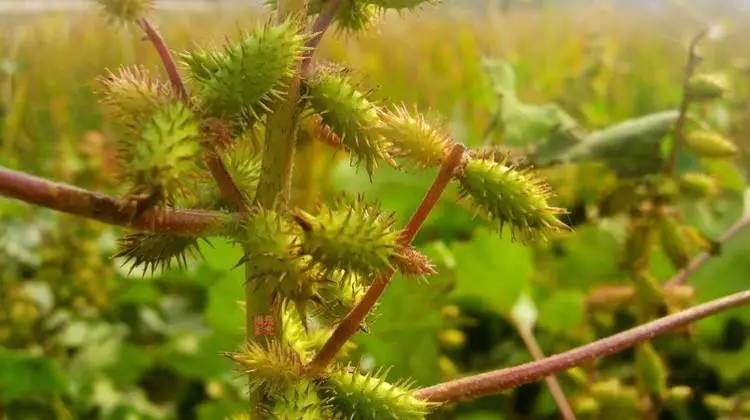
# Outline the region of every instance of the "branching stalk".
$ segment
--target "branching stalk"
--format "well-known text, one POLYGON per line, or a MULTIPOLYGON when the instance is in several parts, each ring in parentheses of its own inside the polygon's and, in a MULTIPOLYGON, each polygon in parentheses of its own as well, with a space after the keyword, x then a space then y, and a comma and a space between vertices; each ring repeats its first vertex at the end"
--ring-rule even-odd
POLYGON ((139 214, 136 203, 119 199, 103 194, 52 181, 0 167, 0 195, 70 214, 99 221, 108 224, 129 227, 134 229, 193 236, 206 236, 227 234, 235 216, 225 213, 197 210, 149 209, 139 214))
MULTIPOLYGON (((552 375, 545 377, 547 386, 560 412, 561 417, 565 420, 575 420, 576 417, 556 376, 552 375)), ((545 356, 532 330, 528 328, 518 325, 517 330, 533 359, 537 362, 545 358, 545 356)))
MULTIPOLYGON (((665 288, 667 288, 685 284, 689 277, 690 277, 707 262, 710 260, 713 255, 708 252, 702 252, 688 263, 684 268, 671 279, 665 283, 665 288)), ((732 226, 719 238, 717 242, 722 245, 726 244, 730 240, 750 226, 750 216, 745 216, 738 221, 732 226)))
POLYGON ((443 383, 419 390, 415 393, 418 398, 434 402, 449 402, 474 398, 495 394, 528 383, 534 382, 551 375, 602 357, 610 355, 651 339, 656 336, 685 326, 693 322, 724 311, 750 303, 750 290, 745 290, 653 321, 620 333, 544 359, 514 367, 497 370, 443 383))
POLYGON ((697 52, 698 45, 708 33, 708 30, 703 30, 692 39, 689 48, 689 54, 684 73, 683 86, 683 94, 680 106, 678 119, 675 124, 673 142, 666 165, 664 169, 665 173, 670 175, 674 173, 678 153, 685 141, 685 128, 688 118, 688 113, 692 98, 690 94, 689 84, 697 66, 700 62, 700 58, 697 52))
MULTIPOLYGON (((363 321, 374 307, 395 273, 395 269, 391 268, 379 274, 361 300, 339 324, 327 341, 306 368, 309 374, 315 376, 323 372, 339 352, 344 345, 359 329, 363 321)), ((450 181, 456 169, 461 164, 466 149, 463 145, 457 144, 445 159, 437 176, 429 190, 403 231, 399 239, 399 245, 403 247, 409 247, 450 181)))

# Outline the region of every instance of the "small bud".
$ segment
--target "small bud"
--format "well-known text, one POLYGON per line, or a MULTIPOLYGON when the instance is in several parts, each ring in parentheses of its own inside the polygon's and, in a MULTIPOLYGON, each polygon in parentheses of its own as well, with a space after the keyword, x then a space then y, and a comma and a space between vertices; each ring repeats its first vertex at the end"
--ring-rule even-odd
POLYGON ((455 305, 446 305, 441 308, 441 314, 443 318, 448 319, 458 319, 461 314, 459 307, 455 305))
POLYGON ((679 185, 682 192, 689 195, 697 197, 707 197, 715 195, 718 191, 718 186, 715 179, 709 175, 697 172, 687 172, 680 177, 679 185))
POLYGON ((628 227, 625 246, 625 251, 623 261, 623 266, 628 269, 635 271, 639 271, 647 267, 649 263, 654 241, 654 231, 648 219, 640 218, 631 221, 628 227))
POLYGON ((667 392, 667 397, 668 401, 672 404, 683 404, 687 402, 693 395, 692 389, 687 386, 674 386, 676 387, 669 388, 667 392))
POLYGON ((577 415, 582 418, 597 418, 596 416, 602 408, 596 399, 588 396, 581 396, 573 400, 573 407, 577 415))
POLYGON ((698 101, 708 101, 722 98, 729 88, 729 81, 726 75, 713 73, 714 74, 702 74, 694 75, 691 79, 688 86, 688 94, 691 99, 698 101))
POLYGON ((394 264, 397 266, 400 273, 407 276, 423 278, 437 273, 434 265, 429 259, 429 258, 412 247, 408 247, 400 250, 393 260, 394 264))
POLYGON ((659 223, 659 228, 661 247, 675 268, 680 269, 684 267, 688 262, 691 257, 689 243, 681 225, 672 217, 662 217, 659 223))
POLYGON ((459 369, 453 361, 448 357, 443 355, 438 358, 438 366, 440 370, 441 377, 447 379, 453 378, 457 376, 459 372, 459 369))
POLYGON ((701 130, 690 132, 685 138, 686 146, 691 150, 702 157, 713 158, 726 158, 735 156, 738 152, 736 145, 730 140, 720 134, 711 131, 701 130))
POLYGON ((466 336, 461 330, 455 329, 446 329, 438 332, 438 341, 444 348, 451 349, 456 349, 461 347, 465 344, 466 340, 466 336))
POLYGON ((708 395, 704 396, 703 401, 706 406, 710 409, 717 414, 722 414, 734 411, 735 405, 734 400, 720 395, 712 394, 708 395))

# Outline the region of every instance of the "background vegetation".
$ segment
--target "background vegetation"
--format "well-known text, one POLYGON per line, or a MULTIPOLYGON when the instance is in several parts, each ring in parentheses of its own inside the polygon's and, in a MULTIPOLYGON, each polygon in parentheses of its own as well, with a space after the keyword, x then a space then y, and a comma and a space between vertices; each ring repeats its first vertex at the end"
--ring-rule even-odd
MULTIPOLYGON (((203 257, 190 260, 187 267, 143 276, 110 257, 116 250, 116 229, 3 199, 0 205, 0 414, 10 418, 224 418, 243 408, 243 381, 220 353, 237 347, 243 338, 242 270, 226 270, 240 259, 239 252, 220 240, 200 244, 203 257)), ((510 62, 516 76, 515 92, 524 104, 556 103, 589 132, 641 115, 676 108, 681 99, 687 40, 708 24, 688 5, 665 6, 656 11, 618 8, 607 3, 564 8, 519 2, 472 3, 470 7, 453 2, 404 16, 389 15, 369 33, 353 37, 341 32, 324 40, 322 55, 348 64, 377 97, 414 104, 449 117, 448 126, 457 138, 472 146, 510 141, 508 134, 492 127, 501 101, 491 63, 510 62)), ((586 164, 545 170, 556 193, 554 204, 570 210, 565 219, 575 230, 533 247, 524 247, 494 233, 482 220, 468 217, 461 201, 442 200, 416 243, 435 262, 440 273, 424 283, 398 278, 389 287, 367 334, 358 335, 355 359, 363 369, 392 365, 393 377, 408 377, 425 386, 463 374, 517 364, 531 359, 512 315, 519 301, 536 308, 535 333, 544 352, 556 353, 633 326, 638 321, 637 304, 601 295, 632 283, 621 262, 628 218, 600 215, 601 204, 617 182, 612 172, 586 164)), ((104 119, 95 94, 98 77, 122 64, 142 63, 159 72, 157 57, 135 31, 109 25, 93 13, 0 17, 0 165, 112 194, 121 194, 112 128, 104 119)), ((750 310, 744 309, 702 321, 688 331, 656 340, 654 344, 665 364, 669 394, 656 410, 632 350, 559 377, 572 405, 582 418, 634 418, 644 411, 666 418, 750 418, 750 310)), ((309 163, 295 183, 297 205, 307 207, 343 188, 381 201, 403 224, 431 181, 433 173, 402 174, 383 168, 373 180, 346 165, 348 158, 316 143, 304 144, 299 155, 309 163)), ((737 11, 724 26, 723 36, 705 41, 703 69, 728 73, 733 85, 726 99, 704 110, 706 119, 749 149, 750 116, 747 16, 737 11)), ((714 239, 743 214, 748 153, 742 153, 739 166, 723 162, 700 162, 723 188, 712 200, 694 201, 683 208, 686 220, 714 239)), ((260 9, 190 14, 168 12, 155 17, 165 37, 177 52, 205 42, 219 43, 226 32, 237 32, 265 18, 260 9)), ((557 418, 557 410, 543 382, 438 411, 436 418, 480 419, 557 418)), ((750 273, 750 233, 740 234, 690 280, 689 302, 701 302, 746 288, 750 273)), ((650 271, 655 278, 667 280, 676 272, 662 251, 657 250, 650 271)), ((681 168, 697 164, 680 160, 681 168)))

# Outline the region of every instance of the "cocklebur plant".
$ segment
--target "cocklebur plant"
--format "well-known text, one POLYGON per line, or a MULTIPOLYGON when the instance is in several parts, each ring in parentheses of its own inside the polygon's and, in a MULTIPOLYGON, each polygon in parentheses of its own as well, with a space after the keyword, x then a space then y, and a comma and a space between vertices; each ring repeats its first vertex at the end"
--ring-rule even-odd
MULTIPOLYGON (((432 263, 410 244, 449 182, 454 181, 462 196, 472 201, 478 213, 514 238, 525 243, 552 238, 567 228, 560 218, 564 211, 554 206, 550 189, 534 169, 516 164, 500 153, 470 153, 442 127, 410 107, 375 102, 349 72, 332 65, 313 64, 312 55, 326 28, 334 22, 346 30, 359 30, 384 10, 413 8, 427 2, 371 0, 279 1, 274 19, 242 34, 230 36, 224 47, 205 47, 180 54, 177 62, 147 17, 151 1, 100 0, 110 19, 143 29, 162 60, 169 80, 162 81, 138 67, 112 72, 102 80, 102 103, 118 127, 124 185, 122 199, 115 199, 5 170, 0 171, 2 194, 135 230, 124 237, 118 256, 133 267, 151 271, 185 263, 186 255, 196 252, 199 239, 214 236, 226 237, 242 249, 244 255, 236 264, 245 268, 247 341, 227 356, 248 379, 251 418, 310 418, 421 419, 440 403, 497 392, 640 342, 720 310, 747 302, 750 296, 741 294, 647 325, 622 339, 614 337, 613 344, 575 350, 565 363, 532 365, 530 371, 483 375, 416 391, 407 380, 389 381, 386 370, 364 371, 344 360, 353 334, 367 329, 367 318, 396 271, 419 277, 435 272, 432 263), (413 170, 438 169, 436 179, 405 228, 396 228, 394 217, 373 201, 361 197, 323 201, 315 208, 298 208, 291 187, 295 162, 296 142, 300 129, 310 138, 334 137, 338 140, 321 139, 350 153, 349 163, 375 178, 379 166, 389 165, 413 170)), ((659 366, 648 347, 643 352, 644 382, 656 395, 663 375, 648 367, 659 366)), ((666 231, 665 237, 684 234, 680 228, 666 231)))

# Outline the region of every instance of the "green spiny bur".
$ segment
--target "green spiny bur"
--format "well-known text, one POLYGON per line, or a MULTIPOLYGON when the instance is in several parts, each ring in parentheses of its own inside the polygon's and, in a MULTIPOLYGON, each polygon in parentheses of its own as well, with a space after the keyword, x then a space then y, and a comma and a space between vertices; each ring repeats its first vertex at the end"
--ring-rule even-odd
POLYGON ((122 22, 131 22, 141 17, 153 8, 154 0, 95 0, 99 4, 104 12, 110 20, 122 22))
POLYGON ((295 216, 304 231, 304 236, 300 245, 303 252, 308 255, 326 271, 331 272, 338 269, 368 275, 390 267, 390 258, 396 255, 399 231, 395 229, 393 216, 382 213, 378 205, 365 203, 361 198, 350 202, 344 199, 339 199, 332 207, 322 205, 316 217, 298 209, 295 216))
POLYGON ((198 124, 192 112, 181 104, 172 104, 158 110, 144 126, 139 137, 129 138, 121 144, 122 154, 126 162, 127 174, 135 185, 134 191, 145 191, 165 198, 168 202, 172 202, 176 193, 184 193, 184 180, 195 172, 197 159, 201 150, 198 124))
POLYGON ((370 26, 377 19, 380 14, 377 6, 360 0, 343 0, 336 19, 336 22, 339 28, 346 31, 358 31, 363 30, 370 26))
POLYGON ((379 131, 380 117, 376 106, 368 100, 365 94, 357 90, 349 80, 345 77, 344 72, 328 69, 324 69, 315 73, 307 83, 309 99, 313 109, 320 115, 324 124, 340 137, 342 144, 352 155, 352 162, 357 165, 363 164, 370 175, 376 167, 379 160, 390 160, 387 149, 387 143, 379 131))
POLYGON ((196 255, 200 254, 196 238, 166 234, 145 232, 134 232, 126 235, 120 239, 118 252, 113 257, 118 258, 124 258, 124 264, 131 264, 131 271, 137 268, 142 268, 144 274, 149 271, 164 270, 170 268, 173 262, 184 268, 187 264, 187 254, 196 255))
POLYGON ((502 232, 505 225, 509 225, 513 238, 526 242, 538 238, 544 238, 551 233, 566 228, 565 224, 557 218, 564 210, 549 206, 548 199, 550 194, 548 186, 528 170, 516 169, 491 160, 477 159, 469 159, 459 176, 462 196, 471 196, 479 210, 486 213, 490 219, 497 222, 502 232))
POLYGON ((114 72, 109 72, 107 76, 100 79, 103 87, 100 93, 102 103, 107 114, 114 120, 124 126, 130 134, 137 132, 144 123, 153 116, 156 111, 174 101, 170 88, 166 83, 152 78, 146 69, 141 66, 123 67, 114 72))
POLYGON ((346 368, 337 370, 325 379, 325 384, 329 389, 331 404, 336 414, 343 418, 354 418, 364 420, 381 420, 385 419, 404 420, 411 420, 424 419, 431 407, 429 403, 414 397, 408 382, 387 383, 382 374, 361 374, 346 368))
POLYGON ((330 417, 325 405, 318 395, 316 386, 311 380, 301 380, 297 382, 289 385, 272 397, 272 406, 268 413, 268 417, 275 420, 322 420, 330 417))
POLYGON ((448 136, 440 129, 428 123, 424 116, 416 112, 411 112, 405 107, 399 106, 382 114, 383 124, 382 133, 392 146, 392 152, 394 156, 404 158, 417 167, 428 167, 439 166, 443 160, 452 142, 448 136))
POLYGON ((251 145, 247 142, 240 142, 229 150, 223 153, 223 161, 229 173, 237 186, 243 194, 247 202, 252 202, 261 176, 261 158, 255 154, 251 145))
POLYGON ((243 37, 239 42, 226 46, 222 52, 212 52, 200 51, 184 54, 183 59, 190 71, 198 101, 206 114, 226 118, 244 123, 253 123, 269 110, 273 102, 283 97, 287 81, 291 77, 304 50, 305 39, 296 23, 288 21, 276 25, 267 25, 259 28, 243 37))
POLYGON ((298 381, 302 378, 303 365, 299 355, 292 347, 272 340, 266 347, 256 342, 248 342, 240 352, 234 353, 229 353, 225 355, 237 365, 237 370, 249 376, 253 388, 261 387, 268 391, 275 391, 298 381))

